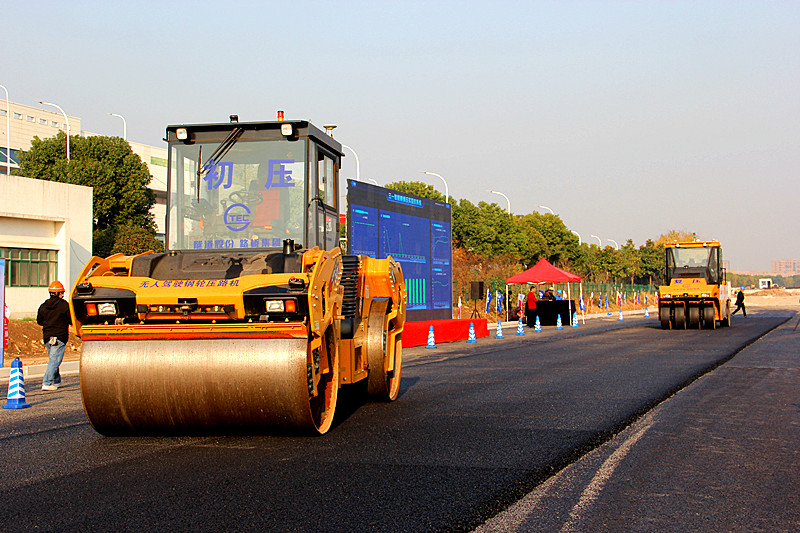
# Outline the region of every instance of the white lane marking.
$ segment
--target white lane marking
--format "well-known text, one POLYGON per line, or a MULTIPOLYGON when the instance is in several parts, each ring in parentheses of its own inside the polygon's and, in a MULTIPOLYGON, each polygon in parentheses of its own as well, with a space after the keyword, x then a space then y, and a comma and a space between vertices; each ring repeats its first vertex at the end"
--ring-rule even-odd
POLYGON ((652 416, 644 426, 628 438, 606 459, 590 482, 584 490, 579 500, 572 509, 567 520, 561 528, 561 532, 566 533, 578 530, 577 523, 580 519, 582 514, 592 506, 613 474, 615 470, 646 431, 654 424, 652 416))

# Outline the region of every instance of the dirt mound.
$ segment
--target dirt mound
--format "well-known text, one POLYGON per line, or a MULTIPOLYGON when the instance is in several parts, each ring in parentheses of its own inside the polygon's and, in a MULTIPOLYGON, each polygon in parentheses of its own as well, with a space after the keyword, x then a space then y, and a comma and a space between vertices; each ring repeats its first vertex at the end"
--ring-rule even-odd
MULTIPOLYGON (((39 364, 47 364, 48 358, 42 337, 42 328, 32 320, 10 320, 9 325, 9 346, 4 351, 3 366, 8 368, 15 357, 19 357, 24 365, 39 364)), ((65 350, 64 361, 75 361, 80 359, 81 341, 70 332, 69 341, 65 350)))

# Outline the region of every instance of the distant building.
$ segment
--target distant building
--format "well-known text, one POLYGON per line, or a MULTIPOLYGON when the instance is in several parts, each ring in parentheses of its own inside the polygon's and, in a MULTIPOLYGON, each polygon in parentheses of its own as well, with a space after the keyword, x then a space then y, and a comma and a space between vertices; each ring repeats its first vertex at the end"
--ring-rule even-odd
POLYGON ((50 282, 59 279, 69 290, 92 255, 92 188, 69 184, 2 174, 0 178, 0 254, 5 260, 4 283, 6 287, 5 300, 14 318, 34 317, 38 307, 48 296, 47 288, 50 282))
MULTIPOLYGON (((34 136, 43 139, 55 136, 60 129, 66 133, 67 125, 62 114, 56 110, 45 109, 9 102, 9 110, 5 109, 5 99, 0 104, 0 175, 7 174, 6 154, 9 137, 11 157, 10 166, 12 170, 19 168, 18 157, 20 151, 29 150, 34 136), (9 117, 9 132, 6 128, 6 116, 9 117)), ((165 232, 166 200, 167 151, 165 147, 156 147, 129 141, 132 151, 138 155, 147 166, 152 178, 150 185, 156 196, 156 203, 152 210, 157 227, 157 236, 163 239, 165 232)), ((82 131, 80 118, 67 115, 71 135, 90 136, 98 134, 82 131)))
MULTIPOLYGON (((50 110, 9 102, 10 109, 6 109, 5 100, 0 100, 0 174, 7 174, 7 147, 10 147, 11 155, 10 169, 18 169, 18 155, 21 150, 28 150, 34 137, 38 136, 41 139, 55 136, 60 129, 66 133, 67 125, 62 114, 56 110, 50 110), (7 115, 9 127, 7 132, 7 115)), ((67 114, 71 135, 81 135, 81 119, 67 114)))
POLYGON ((778 275, 785 276, 791 276, 800 274, 800 260, 794 259, 783 259, 776 261, 772 261, 772 272, 778 275))

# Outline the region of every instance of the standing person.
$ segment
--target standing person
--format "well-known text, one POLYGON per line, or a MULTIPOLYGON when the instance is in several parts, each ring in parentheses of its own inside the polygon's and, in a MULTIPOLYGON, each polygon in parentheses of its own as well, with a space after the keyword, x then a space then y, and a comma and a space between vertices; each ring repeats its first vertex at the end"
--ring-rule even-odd
POLYGON ((535 325, 535 320, 537 312, 537 303, 536 290, 533 285, 526 299, 525 310, 527 326, 534 327, 535 325))
POLYGON ((43 380, 42 391, 56 391, 61 383, 59 368, 63 358, 71 324, 71 318, 68 304, 63 298, 65 290, 61 282, 53 281, 48 288, 50 296, 38 309, 37 318, 37 324, 43 327, 43 339, 49 355, 49 359, 43 380))
POLYGON ((736 299, 735 303, 737 308, 733 311, 732 315, 736 314, 737 311, 742 310, 743 314, 745 318, 747 317, 746 310, 744 302, 744 295, 742 290, 739 290, 736 299))

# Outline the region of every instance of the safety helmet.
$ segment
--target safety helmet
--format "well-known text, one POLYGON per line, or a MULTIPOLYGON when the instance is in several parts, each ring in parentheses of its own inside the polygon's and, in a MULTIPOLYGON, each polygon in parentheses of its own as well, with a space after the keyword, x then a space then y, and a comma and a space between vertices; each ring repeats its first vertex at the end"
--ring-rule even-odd
POLYGON ((51 293, 61 293, 65 292, 64 286, 61 282, 56 280, 56 281, 51 282, 48 287, 48 291, 51 293))

